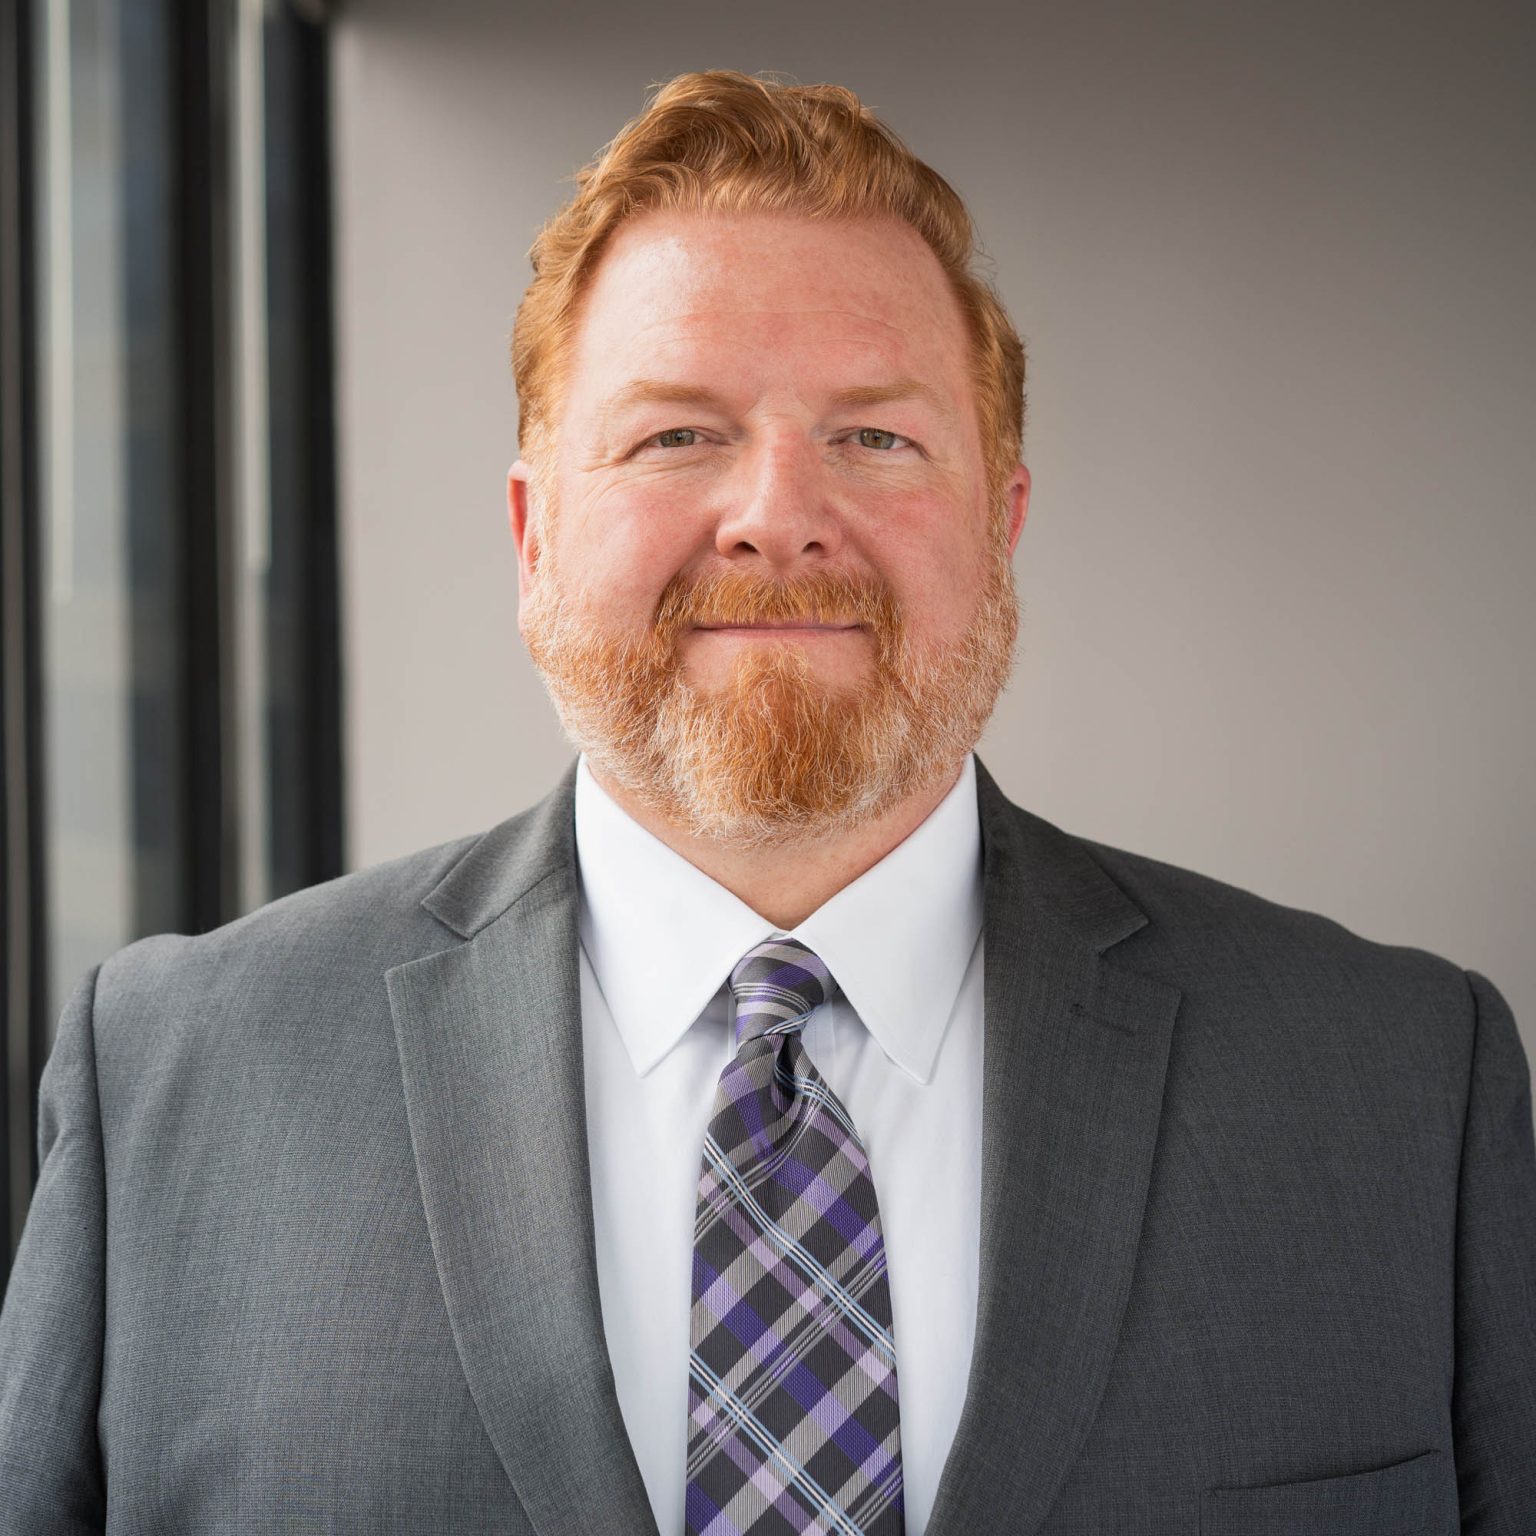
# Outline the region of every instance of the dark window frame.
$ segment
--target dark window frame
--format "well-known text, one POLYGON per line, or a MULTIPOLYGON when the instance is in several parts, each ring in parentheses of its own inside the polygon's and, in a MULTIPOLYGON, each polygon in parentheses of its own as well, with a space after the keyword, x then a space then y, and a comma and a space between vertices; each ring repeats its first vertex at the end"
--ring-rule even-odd
MULTIPOLYGON (((164 755, 185 820, 176 843, 181 886, 172 906, 140 900, 142 930, 201 933, 239 916, 240 857, 265 859, 273 897, 340 874, 344 867, 339 596, 334 425, 327 36, 324 8, 289 0, 264 18, 266 258, 277 301, 268 313, 271 406, 268 451, 273 473, 272 569, 267 590, 268 764, 271 785, 268 847, 240 849, 233 741, 236 702, 230 657, 234 602, 233 366, 230 135, 235 131, 226 68, 236 8, 227 0, 165 0, 170 126, 171 243, 176 302, 169 335, 176 448, 172 470, 176 668, 164 755)), ((0 1005, 0 1206, 9 1272, 36 1182, 38 1090, 61 998, 49 997, 48 896, 40 477, 37 159, 42 90, 33 77, 37 0, 0 0, 0 726, 0 914, 5 982, 0 1005)))
POLYGON ((3 1050, 0 1054, 0 1217, 13 1255, 36 1178, 36 1105, 48 1034, 44 987, 47 968, 45 825, 39 613, 40 571, 36 401, 32 383, 36 376, 35 171, 34 101, 31 76, 32 34, 27 4, 0 3, 0 790, 0 934, 4 942, 3 1050))

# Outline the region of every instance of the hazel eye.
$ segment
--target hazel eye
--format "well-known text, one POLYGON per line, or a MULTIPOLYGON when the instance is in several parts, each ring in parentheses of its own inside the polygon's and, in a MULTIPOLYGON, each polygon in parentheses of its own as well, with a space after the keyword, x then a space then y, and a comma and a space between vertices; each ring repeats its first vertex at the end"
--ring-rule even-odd
POLYGON ((679 428, 681 429, 669 429, 660 433, 648 440, 648 444, 656 444, 662 447, 685 447, 694 446, 698 436, 695 429, 679 428))
POLYGON ((857 434, 860 446, 873 449, 886 450, 893 448, 902 440, 897 434, 883 429, 863 428, 857 434))

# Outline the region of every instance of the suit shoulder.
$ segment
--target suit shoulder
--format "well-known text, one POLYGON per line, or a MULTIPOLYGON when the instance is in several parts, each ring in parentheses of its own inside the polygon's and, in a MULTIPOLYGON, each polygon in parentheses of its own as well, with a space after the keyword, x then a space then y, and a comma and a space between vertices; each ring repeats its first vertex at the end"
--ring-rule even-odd
POLYGON ((1202 872, 1079 836, 1080 847, 1147 913, 1149 924, 1126 941, 1127 953, 1164 957, 1167 964, 1196 975, 1203 972, 1272 989, 1311 992, 1313 988, 1371 997, 1428 1002, 1441 1018, 1447 1009, 1466 1016, 1470 999, 1467 972, 1453 960, 1423 948, 1371 939, 1323 912, 1281 902, 1202 872))
POLYGON ((452 940, 453 934, 421 906, 422 899, 485 834, 473 833, 383 861, 285 895, 203 934, 162 933, 144 937, 109 955, 99 971, 98 996, 157 991, 168 985, 201 986, 234 978, 249 981, 254 971, 274 975, 341 963, 353 968, 387 966, 452 940))

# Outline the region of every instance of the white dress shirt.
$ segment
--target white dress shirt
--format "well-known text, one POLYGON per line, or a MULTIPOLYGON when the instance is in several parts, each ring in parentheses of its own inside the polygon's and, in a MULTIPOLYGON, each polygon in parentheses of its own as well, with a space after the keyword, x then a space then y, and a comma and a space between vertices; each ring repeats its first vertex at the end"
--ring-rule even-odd
MULTIPOLYGON (((973 756, 968 755, 956 785, 915 832, 792 931, 826 963, 841 991, 810 1018, 801 1036, 810 1058, 848 1110, 870 1158, 886 1245, 895 1343, 907 1536, 923 1533, 962 1408, 972 1356, 978 1285, 983 1028, 981 843, 973 756)), ((619 1406, 662 1536, 680 1536, 684 1523, 692 1241, 704 1137, 721 1071, 733 1053, 728 973, 751 947, 783 932, 642 827, 598 786, 581 755, 574 810, 580 880, 581 998, 586 1100, 600 1300, 619 1406)))

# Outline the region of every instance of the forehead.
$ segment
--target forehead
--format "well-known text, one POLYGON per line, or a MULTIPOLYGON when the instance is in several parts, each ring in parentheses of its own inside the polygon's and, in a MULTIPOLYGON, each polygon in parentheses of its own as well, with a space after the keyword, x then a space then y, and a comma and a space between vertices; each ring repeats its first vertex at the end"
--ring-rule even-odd
POLYGON ((649 213, 622 226, 599 263, 579 310, 570 358, 570 405, 592 404, 632 375, 708 375, 710 382, 802 389, 878 382, 881 375, 916 375, 959 400, 967 388, 967 334, 960 306, 936 257, 914 230, 897 220, 822 221, 776 214, 727 215, 649 213))

